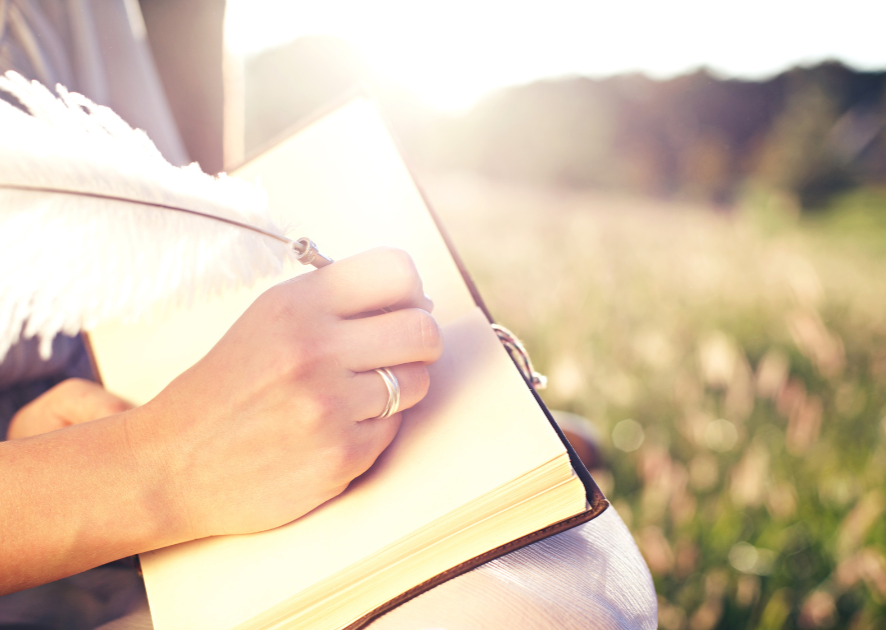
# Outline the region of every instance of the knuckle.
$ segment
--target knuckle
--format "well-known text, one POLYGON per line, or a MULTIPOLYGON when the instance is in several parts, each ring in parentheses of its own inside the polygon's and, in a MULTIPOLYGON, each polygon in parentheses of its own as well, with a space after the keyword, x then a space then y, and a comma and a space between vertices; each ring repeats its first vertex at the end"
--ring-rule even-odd
MULTIPOLYGON (((289 358, 291 366, 291 372, 298 376, 310 373, 319 367, 324 362, 327 351, 323 344, 312 338, 308 337, 300 337, 293 344, 289 358)), ((286 352, 282 354, 290 354, 286 352)))
POLYGON ((417 400, 423 399, 429 390, 430 384, 430 375, 428 369, 424 366, 419 365, 414 367, 413 384, 417 400))
POLYGON ((335 485, 327 490, 321 494, 322 498, 318 503, 319 504, 332 499, 344 492, 347 488, 349 484, 349 480, 348 482, 335 485))
POLYGON ((379 254, 383 256, 388 264, 394 267, 398 267, 407 269, 414 266, 411 256, 404 250, 400 248, 387 246, 379 248, 379 254))
POLYGON ((419 345, 422 350, 427 352, 429 358, 436 360, 442 352, 443 347, 442 336, 439 326, 434 318, 428 312, 416 309, 416 333, 419 345))
POLYGON ((281 284, 266 291, 256 302, 261 310, 259 318, 253 320, 243 334, 253 334, 258 335, 265 351, 262 355, 264 360, 273 371, 297 378, 305 376, 335 360, 336 345, 328 327, 322 320, 303 316, 301 303, 280 291, 281 284))
POLYGON ((279 348, 265 354, 260 364, 261 370, 259 375, 269 382, 275 382, 278 377, 282 376, 296 382, 309 373, 312 365, 312 358, 309 351, 293 344, 289 344, 286 348, 279 348))
POLYGON ((405 250, 389 247, 382 250, 384 258, 385 273, 388 274, 400 284, 407 286, 411 286, 418 281, 418 271, 412 258, 405 250))
POLYGON ((290 325, 297 319, 302 319, 303 311, 303 305, 311 299, 305 297, 309 293, 308 284, 304 282, 302 275, 275 285, 268 289, 256 299, 255 304, 261 311, 267 322, 279 322, 290 325))
POLYGON ((334 478, 341 479, 349 481, 359 473, 363 462, 363 454, 359 448, 348 440, 340 443, 329 451, 328 456, 327 464, 334 478))
POLYGON ((325 368, 335 359, 335 352, 332 344, 317 335, 305 334, 289 337, 274 349, 272 371, 287 376, 294 381, 300 381, 314 377, 319 373, 325 372, 325 368))
POLYGON ((341 408, 341 402, 336 396, 315 393, 305 405, 305 422, 312 431, 321 430, 325 427, 328 427, 336 417, 341 408))

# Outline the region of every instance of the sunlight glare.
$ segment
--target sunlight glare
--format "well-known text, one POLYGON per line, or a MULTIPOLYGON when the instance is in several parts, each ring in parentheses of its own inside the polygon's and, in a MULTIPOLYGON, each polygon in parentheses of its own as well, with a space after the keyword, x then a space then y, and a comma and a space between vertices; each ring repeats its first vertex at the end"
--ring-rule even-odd
POLYGON ((569 0, 538 2, 503 2, 499 0, 452 0, 442 3, 399 0, 306 2, 279 0, 228 0, 226 35, 230 49, 247 55, 304 35, 334 35, 351 44, 382 77, 402 85, 439 110, 463 110, 492 89, 542 78, 569 75, 601 76, 628 71, 640 71, 663 78, 705 65, 723 73, 755 78, 776 73, 789 65, 837 57, 862 68, 886 67, 886 50, 878 45, 885 9, 865 0, 846 0, 837 13, 827 3, 761 0, 727 4, 688 0, 611 3, 569 0))

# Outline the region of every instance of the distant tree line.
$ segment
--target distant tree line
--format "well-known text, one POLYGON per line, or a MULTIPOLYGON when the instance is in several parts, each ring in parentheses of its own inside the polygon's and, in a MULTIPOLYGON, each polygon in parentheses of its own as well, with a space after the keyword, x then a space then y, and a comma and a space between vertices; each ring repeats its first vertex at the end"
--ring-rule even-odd
POLYGON ((861 72, 834 61, 807 68, 794 68, 765 81, 721 79, 705 69, 661 82, 636 73, 600 79, 577 77, 542 81, 498 91, 459 117, 435 115, 404 95, 403 91, 375 79, 365 65, 340 41, 325 36, 301 39, 249 59, 246 68, 247 147, 257 147, 303 116, 363 81, 372 87, 412 160, 423 168, 473 170, 492 177, 549 185, 602 187, 729 204, 748 182, 756 182, 795 195, 805 209, 822 205, 834 194, 857 185, 886 184, 886 72, 861 72))

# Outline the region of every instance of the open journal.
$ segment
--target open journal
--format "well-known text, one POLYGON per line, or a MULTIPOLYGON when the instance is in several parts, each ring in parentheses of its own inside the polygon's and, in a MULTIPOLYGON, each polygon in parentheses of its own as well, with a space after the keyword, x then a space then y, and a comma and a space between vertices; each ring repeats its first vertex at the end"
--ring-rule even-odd
MULTIPOLYGON (((462 272, 370 99, 360 96, 307 125, 235 171, 234 175, 260 181, 268 193, 273 216, 295 236, 310 236, 323 252, 336 260, 381 244, 403 248, 413 256, 444 333, 445 352, 431 368, 431 390, 421 403, 405 413, 400 433, 379 459, 341 495, 286 526, 257 534, 208 538, 142 554, 141 562, 155 629, 248 629, 293 628, 327 629, 358 628, 403 601, 486 560, 595 517, 607 504, 498 340, 469 280, 462 272)), ((106 388, 136 403, 144 403, 205 354, 242 312, 268 286, 309 269, 291 267, 283 276, 136 324, 109 324, 91 332, 89 339, 97 368, 106 388)))

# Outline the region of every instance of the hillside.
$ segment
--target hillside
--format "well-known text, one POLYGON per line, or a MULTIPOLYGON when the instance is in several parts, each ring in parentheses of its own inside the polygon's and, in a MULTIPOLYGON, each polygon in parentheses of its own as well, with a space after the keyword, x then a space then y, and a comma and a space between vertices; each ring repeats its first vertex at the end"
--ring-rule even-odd
POLYGON ((330 37, 303 38, 249 59, 246 66, 247 147, 257 147, 310 112, 361 82, 371 85, 414 163, 429 171, 467 170, 507 181, 574 187, 597 187, 730 205, 749 182, 795 194, 803 208, 825 204, 832 195, 855 186, 886 183, 886 99, 886 72, 859 72, 836 62, 789 70, 762 82, 719 78, 705 70, 659 82, 639 74, 597 79, 574 77, 543 81, 498 91, 459 117, 436 115, 405 96, 404 90, 380 81, 345 43, 330 37))

